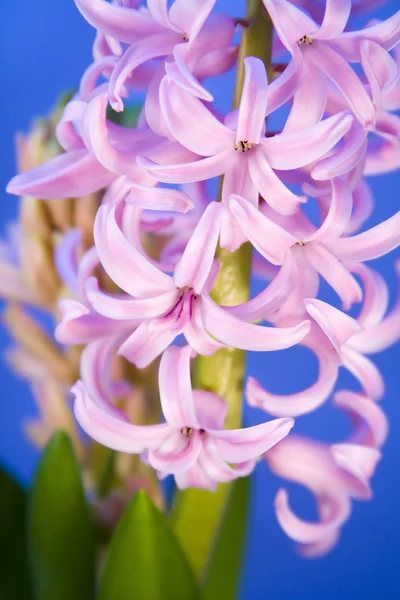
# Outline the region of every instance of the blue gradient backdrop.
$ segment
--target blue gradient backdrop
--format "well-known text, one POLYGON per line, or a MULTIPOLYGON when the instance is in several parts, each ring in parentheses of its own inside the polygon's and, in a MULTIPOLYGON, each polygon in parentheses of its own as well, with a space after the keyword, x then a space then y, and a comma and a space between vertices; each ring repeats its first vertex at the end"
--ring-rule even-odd
MULTIPOLYGON (((241 595, 241 600, 365 600, 381 598, 392 600, 400 597, 400 483, 399 479, 400 445, 398 433, 400 422, 399 382, 400 347, 395 347, 378 356, 376 361, 386 380, 387 392, 383 404, 390 419, 391 433, 384 450, 384 456, 373 482, 375 496, 372 502, 355 504, 351 521, 345 526, 340 544, 329 556, 318 560, 308 561, 296 556, 292 544, 279 529, 273 513, 273 499, 280 482, 260 464, 255 475, 251 523, 241 595)), ((17 201, 2 190, 15 171, 13 136, 17 130, 26 130, 33 117, 45 113, 54 103, 60 91, 76 86, 81 73, 90 61, 93 31, 80 16, 72 0, 20 0, 16 2, 2 2, 0 8, 0 113, 1 117, 0 210, 2 229, 5 223, 17 215, 17 201)), ((37 457, 22 438, 21 425, 24 419, 35 414, 35 408, 26 386, 12 375, 1 362, 0 366, 1 404, 0 431, 0 457, 22 480, 27 481, 31 475, 37 457)), ((313 358, 297 349, 281 353, 249 356, 248 371, 274 391, 293 392, 311 383, 316 374, 316 365, 313 358)), ((296 431, 331 441, 340 441, 350 431, 346 419, 328 404, 312 415, 297 420, 296 431)), ((400 172, 371 180, 377 206, 369 225, 391 216, 398 208, 400 172)), ((312 518, 315 514, 311 495, 294 485, 289 486, 295 508, 305 517, 312 518)), ((374 263, 389 282, 393 302, 396 290, 392 255, 374 263)), ((212 83, 212 90, 219 98, 219 104, 227 110, 229 104, 226 84, 233 84, 232 72, 221 81, 212 83)), ((217 7, 239 16, 244 14, 244 0, 219 0, 217 7)), ((398 9, 398 0, 392 0, 377 16, 384 19, 398 9)), ((348 376, 341 376, 340 384, 356 389, 354 381, 348 376)), ((254 410, 247 415, 248 423, 259 421, 262 416, 254 410)), ((0 330, 0 345, 3 350, 10 343, 5 333, 0 330)))

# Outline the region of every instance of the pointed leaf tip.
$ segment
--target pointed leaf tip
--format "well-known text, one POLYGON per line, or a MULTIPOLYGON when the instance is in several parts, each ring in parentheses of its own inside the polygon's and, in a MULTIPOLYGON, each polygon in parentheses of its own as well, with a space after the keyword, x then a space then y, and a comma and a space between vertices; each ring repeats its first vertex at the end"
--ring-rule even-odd
POLYGON ((93 600, 95 591, 94 570, 94 549, 93 532, 90 514, 86 501, 79 468, 71 442, 65 432, 61 431, 54 434, 42 454, 33 483, 30 497, 28 517, 28 536, 29 551, 35 594, 39 600, 93 600))
POLYGON ((98 600, 131 600, 136 597, 142 600, 199 600, 200 596, 198 587, 193 574, 181 548, 169 527, 165 517, 153 504, 144 490, 140 490, 135 496, 126 509, 112 539, 107 560, 99 590, 98 600))

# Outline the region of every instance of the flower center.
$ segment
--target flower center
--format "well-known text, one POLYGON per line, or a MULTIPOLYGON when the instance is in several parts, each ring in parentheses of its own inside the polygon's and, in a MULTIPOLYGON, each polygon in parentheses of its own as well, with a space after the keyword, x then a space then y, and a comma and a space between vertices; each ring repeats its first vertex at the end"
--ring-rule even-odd
POLYGON ((246 141, 240 141, 236 144, 235 149, 238 151, 242 152, 246 152, 256 145, 256 144, 246 141))
POLYGON ((311 45, 313 42, 312 38, 306 35, 304 35, 298 40, 297 44, 300 46, 304 44, 311 45))
POLYGON ((191 434, 193 430, 191 427, 184 427, 181 431, 182 434, 186 437, 190 437, 191 434))
POLYGON ((188 33, 185 32, 183 35, 183 40, 185 41, 189 41, 189 38, 188 33))

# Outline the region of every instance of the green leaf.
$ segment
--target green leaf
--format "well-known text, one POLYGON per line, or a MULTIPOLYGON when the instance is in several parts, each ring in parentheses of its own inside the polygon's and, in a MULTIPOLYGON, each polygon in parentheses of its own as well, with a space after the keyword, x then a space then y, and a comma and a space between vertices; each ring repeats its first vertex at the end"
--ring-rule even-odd
POLYGON ((198 587, 193 574, 180 546, 169 527, 165 517, 152 503, 142 489, 136 495, 128 506, 112 539, 104 572, 100 585, 98 600, 198 600, 200 596, 198 587))
POLYGON ((26 500, 25 493, 15 481, 4 471, 0 469, 0 596, 1 600, 30 600, 32 597, 26 546, 26 500))
POLYGON ((36 600, 90 600, 94 598, 95 587, 94 576, 94 552, 93 529, 81 479, 81 473, 70 441, 66 433, 60 431, 54 434, 44 451, 40 461, 32 488, 28 516, 29 539, 28 540, 36 600))
POLYGON ((203 600, 235 600, 238 590, 247 529, 247 520, 250 496, 251 477, 238 479, 234 482, 213 551, 209 559, 203 587, 203 600))
POLYGON ((107 108, 107 119, 114 123, 123 127, 132 128, 136 127, 139 115, 143 107, 142 105, 135 104, 133 105, 125 105, 123 112, 117 112, 113 110, 110 105, 107 108))

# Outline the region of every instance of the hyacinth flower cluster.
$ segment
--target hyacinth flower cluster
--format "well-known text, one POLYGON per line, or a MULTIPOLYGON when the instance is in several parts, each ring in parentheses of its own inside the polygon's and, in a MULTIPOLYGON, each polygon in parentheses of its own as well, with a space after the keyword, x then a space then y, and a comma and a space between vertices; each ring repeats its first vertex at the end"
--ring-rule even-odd
MULTIPOLYGON (((350 514, 352 500, 371 498, 370 480, 379 461, 388 423, 378 402, 384 395, 384 380, 369 356, 387 348, 400 339, 400 301, 389 311, 388 288, 380 274, 367 264, 400 246, 400 212, 369 229, 363 226, 373 212, 373 198, 365 176, 387 173, 400 168, 399 73, 400 11, 384 22, 373 22, 354 32, 351 17, 370 11, 383 2, 340 0, 265 0, 248 4, 257 7, 257 23, 215 12, 215 0, 114 0, 75 0, 78 10, 97 31, 92 63, 82 76, 79 89, 65 105, 54 131, 61 151, 44 163, 22 172, 9 183, 8 192, 26 197, 24 207, 38 197, 49 212, 59 199, 73 199, 75 218, 51 234, 51 271, 37 248, 37 291, 54 290, 46 305, 58 316, 53 349, 32 358, 31 348, 20 347, 13 361, 37 387, 49 355, 68 371, 58 388, 66 413, 70 383, 76 421, 89 437, 123 455, 126 488, 153 487, 153 473, 161 480, 172 474, 178 489, 201 488, 217 494, 218 485, 249 475, 262 458, 278 477, 305 485, 316 497, 319 521, 303 521, 291 508, 285 488, 276 494, 275 511, 281 527, 307 557, 329 552, 350 514), (250 376, 240 390, 244 352, 277 352, 299 344, 314 352, 320 365, 317 382, 293 395, 275 395, 250 376), (333 397, 334 406, 349 414, 354 430, 349 438, 330 445, 291 433, 296 418, 317 409, 333 397), (232 111, 222 114, 216 107, 206 82, 235 67, 239 68, 232 111), (265 412, 265 423, 243 428, 239 416, 244 402, 265 412), (132 93, 145 97, 135 127, 122 126, 117 118, 130 110, 132 93), (358 392, 336 388, 340 370, 348 370, 358 382, 358 392), (249 299, 248 272, 264 279, 264 290, 249 299), (318 297, 321 279, 333 289, 337 301, 334 306, 318 297), (284 125, 274 132, 267 126, 276 113, 285 114, 284 125), (311 219, 309 206, 318 208, 318 223, 311 219), (88 217, 87 198, 91 198, 95 215, 88 217), (263 24, 275 37, 257 34, 263 24)), ((21 277, 24 261, 15 251, 26 247, 24 231, 1 249, 0 269, 7 275, 1 293, 10 300, 35 305, 35 294, 21 277)), ((47 425, 52 399, 48 398, 38 430, 42 440, 61 423, 56 419, 47 425)), ((86 465, 88 441, 71 419, 70 426, 86 465)))

